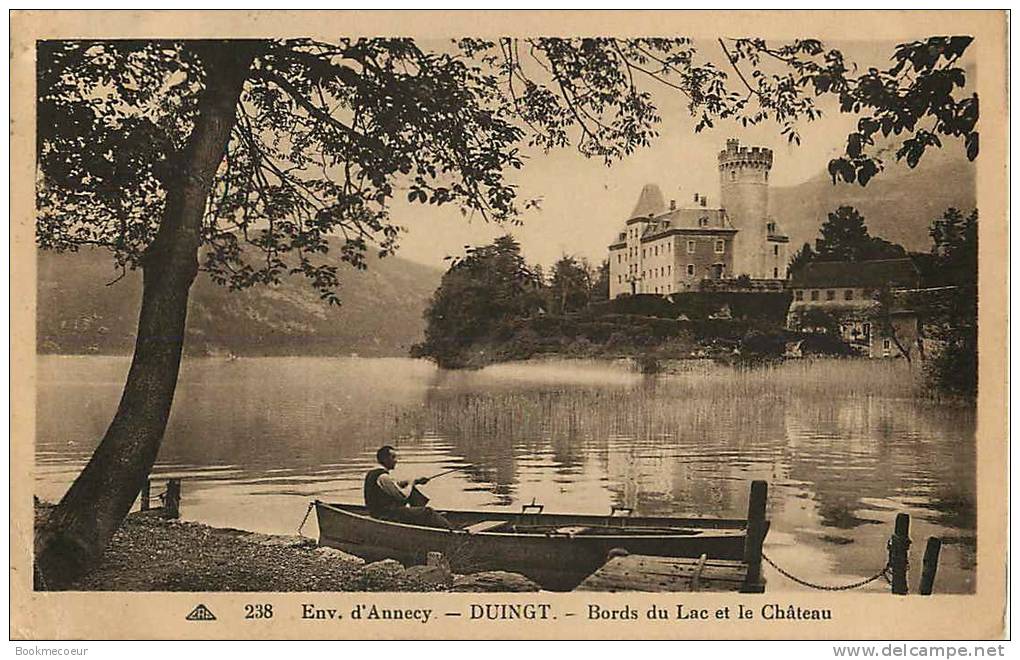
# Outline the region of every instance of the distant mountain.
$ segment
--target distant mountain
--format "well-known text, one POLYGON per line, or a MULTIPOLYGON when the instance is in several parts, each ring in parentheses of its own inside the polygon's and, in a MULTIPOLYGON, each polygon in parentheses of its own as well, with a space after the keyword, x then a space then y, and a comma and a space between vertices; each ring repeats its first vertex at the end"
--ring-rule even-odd
POLYGON ((771 214, 785 233, 790 236, 790 255, 806 242, 813 244, 828 213, 843 205, 853 206, 863 215, 870 234, 899 244, 912 251, 928 251, 931 244, 928 230, 933 219, 940 217, 947 208, 952 207, 968 212, 976 207, 976 187, 975 164, 968 161, 954 144, 942 149, 929 149, 915 170, 908 168, 905 163, 895 163, 891 154, 883 155, 887 168, 863 187, 857 184, 833 183, 826 171, 797 186, 773 188, 770 192, 771 214))
MULTIPOLYGON (((346 265, 341 268, 340 308, 323 302, 302 277, 287 278, 278 286, 231 292, 200 274, 191 292, 185 353, 192 355, 328 355, 407 356, 410 345, 421 340, 424 328, 422 313, 442 274, 440 270, 395 257, 369 259, 369 268, 363 272, 346 265)), ((38 253, 37 350, 41 353, 87 354, 128 354, 133 350, 141 291, 141 272, 132 272, 114 285, 105 285, 116 277, 108 252, 87 249, 75 254, 38 253)))

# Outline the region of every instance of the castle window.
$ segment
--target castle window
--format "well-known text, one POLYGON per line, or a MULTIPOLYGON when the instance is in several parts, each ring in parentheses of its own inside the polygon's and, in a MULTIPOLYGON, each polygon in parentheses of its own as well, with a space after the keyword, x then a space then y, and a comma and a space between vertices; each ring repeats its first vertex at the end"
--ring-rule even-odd
POLYGON ((768 182, 769 172, 767 169, 764 174, 765 181, 768 182))
POLYGON ((773 271, 773 279, 777 279, 779 278, 778 269, 779 268, 774 268, 773 271))
POLYGON ((804 294, 803 290, 796 290, 794 296, 795 296, 795 300, 799 301, 803 301, 804 298, 804 294))
POLYGON ((667 276, 671 275, 671 266, 669 265, 668 264, 666 268, 667 270, 667 276))
POLYGON ((695 241, 693 240, 688 240, 687 243, 687 253, 692 254, 696 253, 695 252, 695 241))
POLYGON ((854 297, 852 289, 847 289, 844 293, 844 299, 850 301, 848 300, 853 300, 854 297))
POLYGON ((622 275, 618 275, 618 283, 622 283, 623 279, 622 280, 622 275))
POLYGON ((736 174, 735 170, 731 170, 731 181, 735 181, 736 179, 736 174))
POLYGON ((831 301, 835 300, 835 291, 833 290, 827 290, 826 293, 826 299, 827 301, 831 301))
POLYGON ((779 254, 779 246, 774 244, 773 249, 774 256, 778 256, 779 254))
POLYGON ((724 253, 725 249, 725 244, 724 240, 715 240, 715 253, 720 254, 724 253))
POLYGON ((695 267, 693 264, 689 264, 688 266, 687 264, 687 275, 690 276, 694 276, 695 274, 695 267))
POLYGON ((818 301, 819 299, 819 291, 817 290, 812 290, 810 294, 810 299, 813 301, 818 301))
POLYGON ((699 227, 704 227, 708 226, 709 222, 708 218, 706 217, 703 217, 699 218, 699 227))

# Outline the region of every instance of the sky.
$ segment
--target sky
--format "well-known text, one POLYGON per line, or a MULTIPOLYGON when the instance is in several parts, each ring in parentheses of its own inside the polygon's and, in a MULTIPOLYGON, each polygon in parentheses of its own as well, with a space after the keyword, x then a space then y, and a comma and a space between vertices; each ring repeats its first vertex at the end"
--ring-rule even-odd
MULTIPOLYGON (((648 85, 663 118, 657 139, 649 146, 607 168, 600 159, 586 159, 571 146, 545 154, 531 153, 522 170, 509 179, 518 185, 519 200, 541 198, 541 208, 523 212, 520 226, 488 224, 480 218, 464 218, 457 207, 438 207, 406 203, 405 196, 397 194, 391 212, 393 220, 407 229, 401 240, 398 256, 445 269, 444 257, 462 255, 466 246, 484 244, 509 231, 518 239, 527 262, 547 267, 564 255, 583 257, 596 264, 606 257, 608 245, 621 229, 644 184, 658 183, 666 200, 676 199, 680 205, 692 201, 694 193, 707 194, 710 205, 719 203, 717 155, 731 136, 739 139, 743 145, 768 147, 774 151, 774 164, 769 178, 773 186, 793 186, 824 172, 829 160, 842 153, 847 134, 854 128, 857 117, 840 114, 832 101, 820 102, 823 118, 799 125, 801 145, 790 145, 773 122, 745 129, 735 122, 718 122, 714 128, 694 133, 695 118, 690 117, 680 93, 649 80, 648 85)), ((887 66, 894 43, 831 43, 825 46, 840 48, 848 59, 867 65, 887 66)), ((699 48, 712 62, 722 55, 714 42, 699 44, 699 48)))
POLYGON ((739 138, 744 145, 772 147, 775 161, 769 178, 773 187, 798 184, 824 171, 829 159, 840 153, 853 120, 838 116, 803 127, 801 147, 790 146, 773 126, 745 130, 735 126, 721 126, 696 136, 684 118, 674 116, 664 120, 662 135, 653 145, 608 168, 601 161, 586 159, 571 148, 533 157, 516 179, 521 199, 541 198, 541 209, 523 212, 520 226, 502 226, 464 218, 456 208, 439 208, 397 202, 391 212, 394 219, 409 229, 401 241, 400 256, 431 265, 442 266, 444 256, 462 254, 464 246, 485 243, 508 231, 518 238, 527 261, 547 266, 564 254, 585 257, 595 265, 605 257, 608 246, 623 226, 645 183, 658 183, 666 200, 675 199, 682 205, 691 202, 695 193, 708 194, 709 205, 718 204, 719 194, 717 155, 729 137, 739 138))

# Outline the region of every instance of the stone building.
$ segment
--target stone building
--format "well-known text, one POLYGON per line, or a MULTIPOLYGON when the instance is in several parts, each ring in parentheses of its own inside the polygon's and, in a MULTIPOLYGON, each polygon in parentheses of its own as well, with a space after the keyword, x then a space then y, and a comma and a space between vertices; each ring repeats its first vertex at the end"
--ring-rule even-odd
POLYGON ((652 184, 645 185, 634 208, 614 243, 609 246, 610 278, 610 297, 637 293, 667 294, 698 288, 701 282, 732 279, 745 275, 754 280, 783 280, 786 276, 788 239, 768 215, 768 179, 773 160, 771 149, 741 147, 738 140, 730 138, 718 156, 721 198, 720 206, 710 206, 704 194, 694 194, 692 202, 680 206, 672 199, 667 206, 659 186, 652 184))
POLYGON ((793 296, 787 316, 787 327, 794 330, 812 332, 836 332, 860 354, 870 357, 895 357, 901 353, 900 347, 909 352, 916 350, 919 333, 918 315, 910 306, 907 293, 919 289, 920 276, 915 264, 908 258, 854 262, 816 262, 807 264, 793 273, 788 284, 793 296), (886 295, 885 309, 879 301, 881 295, 886 295))

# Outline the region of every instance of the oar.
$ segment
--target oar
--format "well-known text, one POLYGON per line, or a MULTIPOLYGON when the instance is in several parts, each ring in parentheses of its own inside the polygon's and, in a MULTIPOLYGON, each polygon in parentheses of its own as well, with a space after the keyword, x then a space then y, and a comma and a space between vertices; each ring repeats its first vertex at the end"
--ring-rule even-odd
MULTIPOLYGON (((430 499, 418 490, 417 485, 413 485, 408 498, 408 504, 413 507, 419 507, 427 505, 430 499)), ((444 471, 428 477, 429 481, 448 474, 465 470, 472 466, 463 466, 444 471)))

